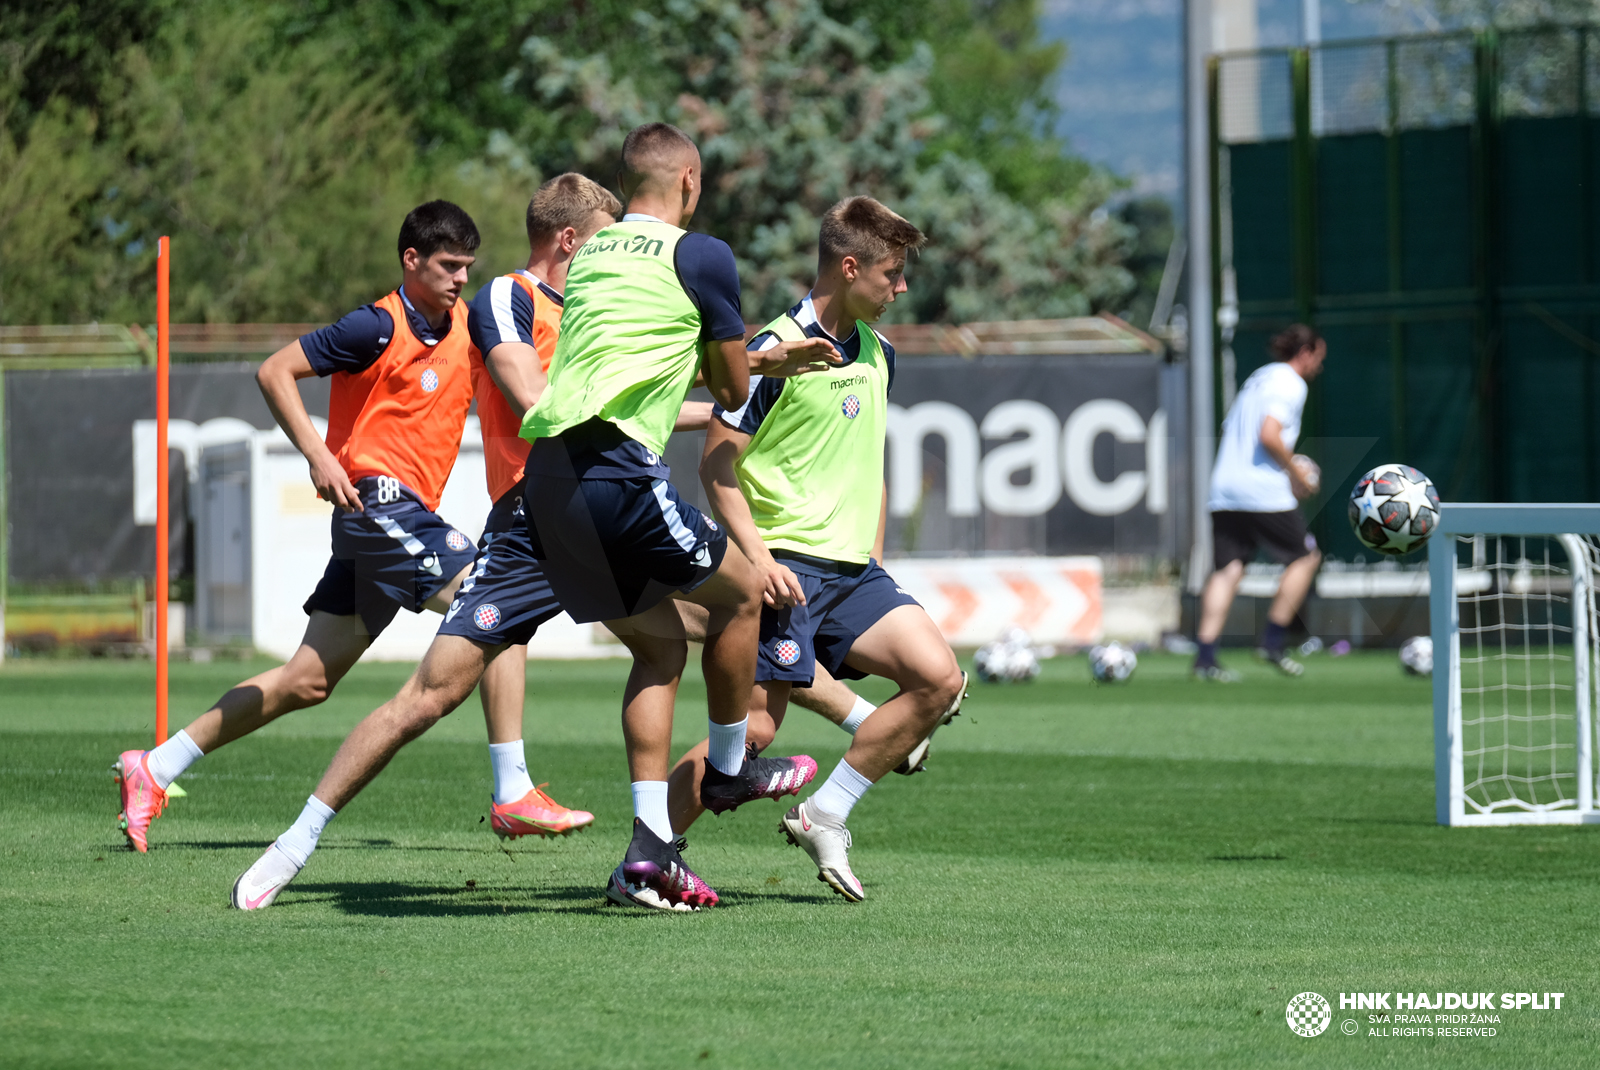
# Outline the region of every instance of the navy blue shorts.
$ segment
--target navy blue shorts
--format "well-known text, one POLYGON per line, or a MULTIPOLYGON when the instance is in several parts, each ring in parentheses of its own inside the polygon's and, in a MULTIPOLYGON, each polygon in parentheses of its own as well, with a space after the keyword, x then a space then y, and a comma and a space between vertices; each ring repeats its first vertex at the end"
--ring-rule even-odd
POLYGON ((844 660, 859 637, 894 608, 920 604, 898 586, 891 576, 875 561, 862 565, 846 564, 780 550, 773 555, 795 573, 806 595, 807 603, 786 609, 762 608, 756 681, 788 681, 800 686, 812 686, 815 664, 819 664, 837 679, 863 679, 869 674, 848 667, 844 660))
POLYGON ((389 477, 365 477, 355 484, 365 511, 352 514, 336 507, 332 519, 332 557, 320 581, 303 608, 308 615, 315 609, 338 616, 359 615, 369 636, 379 636, 402 607, 415 612, 472 561, 476 550, 473 540, 427 508, 413 492, 389 477))
POLYGON ((537 560, 532 552, 523 507, 520 485, 506 492, 491 511, 475 561, 446 614, 438 634, 459 636, 489 646, 526 644, 543 623, 562 611, 537 560))
POLYGON ((551 451, 550 464, 567 463, 566 446, 558 439, 539 439, 531 447, 524 492, 532 551, 543 564, 551 586, 562 607, 578 622, 613 620, 633 616, 655 607, 675 591, 691 591, 710 578, 720 565, 728 546, 724 531, 691 504, 682 500, 673 485, 662 479, 569 478, 536 472, 536 453, 551 451))

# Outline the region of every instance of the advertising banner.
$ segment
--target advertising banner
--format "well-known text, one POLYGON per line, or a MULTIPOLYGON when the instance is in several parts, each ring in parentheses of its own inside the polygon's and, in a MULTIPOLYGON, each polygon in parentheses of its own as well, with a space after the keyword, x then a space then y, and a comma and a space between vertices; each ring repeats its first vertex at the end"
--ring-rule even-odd
POLYGON ((1182 442, 1182 373, 1153 355, 1066 357, 926 357, 901 360, 890 399, 887 466, 890 522, 887 552, 921 554, 1024 552, 1047 554, 1116 553, 1174 555, 1176 548, 1176 489, 1184 487, 1183 473, 1175 471, 1173 441, 1182 442))

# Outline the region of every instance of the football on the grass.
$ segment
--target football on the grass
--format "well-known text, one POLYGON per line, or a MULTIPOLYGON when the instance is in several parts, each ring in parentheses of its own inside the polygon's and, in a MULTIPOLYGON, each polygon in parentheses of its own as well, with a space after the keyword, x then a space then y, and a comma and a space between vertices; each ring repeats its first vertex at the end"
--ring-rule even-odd
POLYGON ((1408 465, 1393 463, 1378 466, 1361 477, 1352 490, 1348 509, 1350 522, 1359 540, 1368 548, 1381 553, 1395 555, 1405 554, 1422 546, 1437 527, 1440 515, 1440 501, 1434 485, 1423 473, 1408 465))
POLYGON ((1100 683, 1122 683, 1129 679, 1137 667, 1137 656, 1133 650, 1124 647, 1119 643, 1114 641, 1108 644, 1095 646, 1089 651, 1089 662, 1093 679, 1100 683))

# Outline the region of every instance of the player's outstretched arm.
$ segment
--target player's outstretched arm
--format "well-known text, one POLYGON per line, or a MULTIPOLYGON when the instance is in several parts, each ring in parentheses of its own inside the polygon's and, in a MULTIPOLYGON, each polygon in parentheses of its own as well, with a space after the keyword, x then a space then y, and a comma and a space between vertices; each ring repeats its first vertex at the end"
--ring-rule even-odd
POLYGON ((751 373, 776 378, 790 377, 831 368, 844 363, 844 357, 829 340, 822 338, 809 337, 798 341, 784 341, 758 351, 747 351, 751 373))
POLYGON ((520 418, 535 406, 547 383, 547 378, 535 346, 519 341, 510 341, 493 346, 485 356, 485 365, 493 381, 513 411, 520 418))
POLYGON ((884 547, 886 536, 887 514, 887 483, 884 482, 880 507, 880 517, 875 538, 872 554, 872 559, 876 561, 881 565, 884 558, 884 547))
POLYGON ((705 384, 718 404, 729 411, 743 407, 748 398, 751 361, 746 351, 743 336, 715 341, 706 345, 702 365, 705 384))
POLYGON ((713 407, 711 403, 686 401, 682 405, 673 429, 677 432, 706 430, 710 424, 713 407))
POLYGON ((805 603, 804 592, 792 571, 786 566, 776 561, 762 540, 737 480, 734 464, 751 441, 751 436, 728 427, 720 420, 712 419, 707 429, 707 441, 700 468, 701 478, 716 516, 762 577, 764 603, 779 609, 805 603))
POLYGON ((309 463, 311 479, 320 497, 350 512, 363 511, 359 495, 342 467, 322 439, 305 408, 296 383, 300 379, 312 377, 316 374, 297 339, 268 358, 257 371, 256 379, 274 419, 309 463))

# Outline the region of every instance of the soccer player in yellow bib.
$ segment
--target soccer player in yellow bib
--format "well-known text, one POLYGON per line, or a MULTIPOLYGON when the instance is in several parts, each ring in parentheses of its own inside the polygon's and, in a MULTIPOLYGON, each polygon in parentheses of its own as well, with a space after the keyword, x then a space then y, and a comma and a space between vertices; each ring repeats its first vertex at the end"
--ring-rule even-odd
MULTIPOLYGON (((808 295, 751 341, 753 351, 805 337, 827 339, 846 357, 842 365, 799 378, 755 380, 746 403, 734 409, 715 405, 700 471, 716 516, 760 575, 764 598, 756 679, 748 710, 747 739, 753 753, 770 741, 785 713, 791 689, 811 686, 817 664, 835 677, 883 676, 897 683, 899 692, 861 721, 846 755, 820 789, 786 813, 780 829, 818 865, 819 878, 851 903, 865 897, 849 863, 848 813, 875 781, 896 768, 958 709, 966 681, 954 655, 927 612, 881 567, 886 509, 883 469, 889 392, 894 374, 894 348, 870 327, 906 288, 906 256, 925 242, 918 228, 868 196, 844 200, 826 212, 820 227, 818 279, 808 295)), ((737 785, 710 762, 701 743, 674 768, 671 796, 674 830, 681 831, 705 809, 727 810, 724 793, 737 785)))
POLYGON ((685 231, 701 192, 701 159, 693 140, 669 124, 651 123, 630 131, 623 143, 621 184, 627 203, 622 219, 594 235, 575 254, 568 273, 561 333, 544 392, 523 420, 521 435, 530 442, 524 489, 530 543, 561 605, 578 622, 604 621, 635 658, 624 696, 623 721, 635 815, 632 839, 606 890, 617 904, 679 912, 716 904, 716 892, 684 863, 671 828, 667 802, 674 701, 688 652, 683 625, 671 598, 705 606, 710 622, 702 663, 709 698, 710 761, 729 777, 743 800, 796 792, 817 770, 809 757, 746 759, 744 709, 753 679, 762 579, 742 551, 675 490, 662 454, 689 390, 702 374, 712 397, 727 406, 744 405, 751 371, 789 375, 838 360, 827 341, 806 336, 755 354, 746 351, 737 271, 731 249, 718 238, 685 231))

